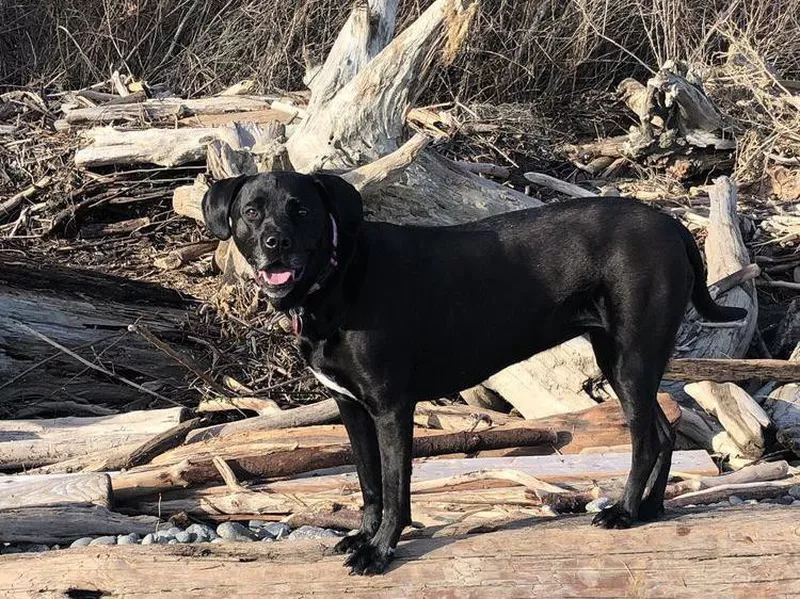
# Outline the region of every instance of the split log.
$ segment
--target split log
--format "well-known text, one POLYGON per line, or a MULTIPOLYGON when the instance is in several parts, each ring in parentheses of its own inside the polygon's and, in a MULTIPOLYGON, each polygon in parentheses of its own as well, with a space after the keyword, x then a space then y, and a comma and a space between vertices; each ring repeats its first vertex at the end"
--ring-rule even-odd
POLYGON ((159 521, 158 517, 144 516, 127 516, 111 511, 104 507, 92 505, 55 505, 40 507, 8 508, 0 510, 0 539, 6 542, 68 543, 80 537, 136 533, 142 535, 154 532, 159 521))
POLYGON ((735 443, 741 449, 744 456, 754 459, 761 457, 765 448, 764 431, 770 424, 769 418, 760 405, 741 388, 731 383, 719 384, 706 381, 687 385, 684 389, 706 412, 716 417, 735 443))
POLYGON ((117 415, 101 417, 71 417, 51 419, 0 421, 0 470, 30 468, 56 462, 73 457, 108 450, 135 442, 142 443, 171 428, 186 418, 188 411, 184 408, 170 408, 159 410, 135 411, 117 415))
POLYGON ((71 125, 123 122, 130 122, 146 124, 161 123, 172 124, 178 119, 191 116, 224 114, 230 112, 238 112, 264 110, 271 107, 272 100, 268 98, 240 96, 214 96, 194 99, 169 98, 161 99, 150 99, 134 104, 118 104, 104 105, 92 108, 79 108, 68 110, 64 119, 71 125))
MULTIPOLYGON (((800 382, 792 382, 777 388, 770 393, 763 403, 764 408, 771 418, 776 429, 777 440, 785 447, 800 455, 800 382)), ((800 343, 798 342, 788 361, 800 365, 800 343)), ((800 381, 800 378, 794 380, 800 381)))
POLYGON ((753 506, 749 508, 687 513, 631 531, 604 530, 588 526, 588 517, 535 521, 529 526, 450 538, 421 538, 401 543, 387 573, 379 577, 352 577, 342 565, 342 556, 329 555, 327 544, 313 541, 283 545, 265 544, 168 545, 82 548, 68 551, 3 556, 0 574, 0 594, 57 598, 79 589, 92 593, 134 597, 173 596, 234 597, 279 595, 287 599, 311 595, 376 597, 445 596, 457 598, 487 595, 487 588, 500 596, 557 597, 649 595, 677 599, 692 599, 703 596, 738 596, 743 593, 759 597, 795 596, 800 593, 800 577, 797 573, 796 510, 774 506, 753 506), (235 570, 235 577, 220 577, 220 572, 235 570), (693 542, 675 543, 688 536, 693 542))
MULTIPOLYGON (((114 476, 112 483, 116 497, 142 496, 175 486, 185 486, 221 480, 220 475, 213 463, 214 458, 224 459, 239 479, 279 477, 351 463, 352 456, 349 442, 341 426, 319 426, 275 431, 270 431, 217 438, 177 448, 155 458, 151 465, 142 466, 114 476)), ((556 435, 551 431, 536 429, 509 429, 468 433, 430 434, 417 431, 412 452, 415 457, 459 453, 473 453, 481 450, 556 443, 556 435)))
POLYGON ((759 359, 711 359, 689 358, 672 360, 668 363, 665 378, 669 380, 698 381, 706 380, 720 382, 754 380, 771 380, 784 382, 800 380, 800 363, 789 360, 759 359))
POLYGON ((108 508, 112 508, 111 487, 109 475, 101 473, 50 475, 21 475, 0 477, 0 511, 8 509, 76 504, 84 505, 91 504, 108 508))
MULTIPOLYGON (((257 412, 261 417, 270 414, 282 411, 282 410, 275 401, 267 398, 251 397, 220 397, 216 398, 203 398, 196 409, 196 413, 204 413, 248 410, 257 412)), ((324 424, 324 422, 315 422, 312 424, 324 424)))

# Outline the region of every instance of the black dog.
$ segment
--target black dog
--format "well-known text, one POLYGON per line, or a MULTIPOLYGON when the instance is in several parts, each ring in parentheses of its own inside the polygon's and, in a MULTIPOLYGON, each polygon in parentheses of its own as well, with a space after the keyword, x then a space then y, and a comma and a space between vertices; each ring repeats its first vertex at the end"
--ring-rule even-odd
POLYGON ((335 550, 352 553, 344 564, 360 575, 384 571, 405 526, 411 522, 410 487, 413 412, 416 401, 436 398, 473 386, 505 367, 581 334, 588 334, 599 365, 619 397, 630 426, 633 449, 632 467, 621 500, 595 517, 594 524, 616 529, 660 516, 673 448, 673 433, 656 400, 657 389, 690 297, 699 314, 715 322, 741 319, 747 311, 717 306, 707 292, 702 258, 689 232, 675 219, 632 200, 615 198, 579 199, 536 209, 512 212, 457 226, 431 228, 362 221, 362 199, 353 187, 337 176, 276 173, 222 180, 211 187, 203 201, 204 221, 221 240, 232 237, 276 309, 291 312, 303 355, 319 380, 333 391, 352 445, 364 501, 363 519, 359 534, 343 538, 335 550))

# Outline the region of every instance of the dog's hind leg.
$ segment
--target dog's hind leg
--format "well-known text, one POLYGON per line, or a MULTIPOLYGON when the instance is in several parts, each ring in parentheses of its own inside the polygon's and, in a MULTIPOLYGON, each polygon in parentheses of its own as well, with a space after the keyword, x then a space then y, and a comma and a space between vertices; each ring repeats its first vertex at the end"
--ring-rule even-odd
POLYGON ((675 433, 660 406, 656 403, 656 432, 660 445, 660 453, 647 484, 647 491, 639 509, 639 519, 643 521, 652 521, 661 516, 664 510, 664 500, 665 492, 668 481, 675 438, 675 433))
POLYGON ((332 550, 336 553, 348 553, 353 552, 372 538, 380 526, 383 507, 380 453, 373 420, 365 408, 352 399, 337 395, 336 400, 342 420, 348 433, 358 474, 364 506, 361 526, 357 534, 344 537, 332 550))
POLYGON ((645 355, 640 351, 624 349, 624 345, 614 340, 606 332, 592 332, 591 339, 598 363, 617 393, 630 428, 632 443, 632 458, 631 471, 621 498, 615 505, 600 512, 593 520, 593 524, 609 528, 626 528, 638 519, 640 506, 647 483, 661 453, 661 444, 656 429, 656 396, 659 377, 654 372, 645 355))

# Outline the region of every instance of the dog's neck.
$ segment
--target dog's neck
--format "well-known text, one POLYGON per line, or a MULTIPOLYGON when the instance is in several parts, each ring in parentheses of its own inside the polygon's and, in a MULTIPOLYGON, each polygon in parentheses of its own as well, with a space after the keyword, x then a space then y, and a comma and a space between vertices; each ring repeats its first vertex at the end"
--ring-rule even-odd
POLYGON ((295 335, 304 339, 315 341, 329 339, 336 334, 342 322, 343 284, 349 272, 352 272, 352 264, 356 251, 357 239, 340 238, 338 225, 333 215, 329 215, 330 219, 330 247, 326 258, 315 281, 298 305, 288 310, 292 320, 292 328, 295 335))

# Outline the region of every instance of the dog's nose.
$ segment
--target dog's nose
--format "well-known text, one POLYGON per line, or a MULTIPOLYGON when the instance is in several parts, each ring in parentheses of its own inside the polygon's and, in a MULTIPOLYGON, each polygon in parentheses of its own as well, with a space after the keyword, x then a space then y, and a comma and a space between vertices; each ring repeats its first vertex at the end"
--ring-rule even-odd
POLYGON ((271 236, 267 238, 265 243, 267 248, 274 249, 280 246, 280 248, 285 250, 292 248, 292 243, 291 239, 286 237, 280 238, 276 236, 271 236))

